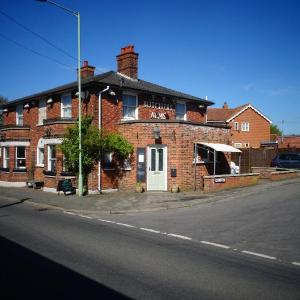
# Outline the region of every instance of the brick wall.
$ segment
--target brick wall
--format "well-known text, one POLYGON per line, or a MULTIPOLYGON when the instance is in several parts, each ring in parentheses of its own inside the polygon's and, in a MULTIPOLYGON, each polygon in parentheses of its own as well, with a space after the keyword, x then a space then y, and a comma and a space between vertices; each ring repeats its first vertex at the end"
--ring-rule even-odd
POLYGON ((257 173, 249 173, 251 174, 232 175, 210 176, 204 176, 203 179, 203 187, 205 192, 210 192, 227 189, 246 186, 253 185, 257 183, 259 179, 259 174, 257 173))

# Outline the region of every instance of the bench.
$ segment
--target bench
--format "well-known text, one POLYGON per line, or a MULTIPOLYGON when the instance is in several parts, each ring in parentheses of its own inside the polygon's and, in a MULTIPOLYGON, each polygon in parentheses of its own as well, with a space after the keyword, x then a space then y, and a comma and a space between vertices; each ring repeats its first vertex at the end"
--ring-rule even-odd
POLYGON ((39 189, 43 187, 44 186, 44 182, 39 180, 28 180, 27 182, 26 180, 26 185, 27 187, 31 187, 35 189, 39 189))
POLYGON ((76 188, 72 186, 72 183, 70 179, 63 179, 58 181, 57 189, 58 195, 59 195, 61 191, 65 194, 63 195, 69 195, 76 194, 76 188))

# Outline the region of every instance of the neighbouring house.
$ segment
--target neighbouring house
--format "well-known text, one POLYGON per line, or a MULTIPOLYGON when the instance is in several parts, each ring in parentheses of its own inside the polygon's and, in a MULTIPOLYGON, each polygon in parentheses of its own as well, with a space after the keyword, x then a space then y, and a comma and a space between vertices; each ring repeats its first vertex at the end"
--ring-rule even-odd
POLYGON ((226 125, 230 126, 230 142, 232 146, 239 148, 259 148, 263 144, 269 143, 271 138, 270 133, 270 124, 272 124, 271 120, 267 117, 261 112, 250 104, 249 103, 235 108, 229 108, 228 104, 225 102, 222 108, 208 108, 207 113, 207 124, 222 125, 226 125))
POLYGON ((300 135, 295 135, 295 134, 293 135, 289 135, 277 136, 276 139, 279 148, 290 149, 300 149, 300 135))
MULTIPOLYGON (((230 173, 230 152, 238 150, 228 145, 230 141, 229 123, 206 123, 207 107, 213 104, 213 102, 160 86, 138 78, 138 55, 134 50, 134 46, 130 45, 121 49, 121 53, 117 57, 117 72, 111 71, 98 75, 94 75, 95 68, 85 61, 81 69, 82 81, 82 114, 94 116, 93 123, 101 129, 120 132, 134 147, 134 152, 131 158, 122 166, 114 164, 113 153, 104 153, 100 164, 96 164, 88 179, 89 191, 101 191, 109 189, 134 189, 137 182, 141 182, 148 191, 154 190, 165 191, 177 184, 181 190, 203 188, 203 175, 230 173)), ((0 184, 8 186, 21 186, 30 178, 44 182, 44 190, 55 191, 60 179, 69 178, 76 182, 76 177, 65 169, 63 154, 58 146, 61 142, 67 127, 75 123, 78 115, 77 80, 45 91, 9 102, 3 106, 3 126, 0 131, 1 137, 0 184)), ((242 110, 246 116, 253 110, 259 117, 263 116, 250 106, 242 110)), ((234 120, 240 120, 241 114, 237 114, 234 120)), ((260 139, 268 139, 267 134, 260 139)), ((254 128, 251 122, 250 133, 254 128)))

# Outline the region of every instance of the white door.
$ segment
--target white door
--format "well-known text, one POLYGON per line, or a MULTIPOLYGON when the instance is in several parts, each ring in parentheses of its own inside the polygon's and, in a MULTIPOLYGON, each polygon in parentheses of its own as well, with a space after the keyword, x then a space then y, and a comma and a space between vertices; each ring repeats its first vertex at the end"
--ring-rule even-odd
POLYGON ((158 191, 163 191, 167 190, 167 147, 159 145, 155 146, 148 146, 147 173, 147 190, 158 191))

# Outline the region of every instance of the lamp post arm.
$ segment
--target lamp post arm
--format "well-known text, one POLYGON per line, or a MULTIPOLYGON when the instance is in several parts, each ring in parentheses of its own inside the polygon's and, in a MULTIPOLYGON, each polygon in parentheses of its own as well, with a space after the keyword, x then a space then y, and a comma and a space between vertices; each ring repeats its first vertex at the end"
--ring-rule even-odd
POLYGON ((47 2, 64 10, 73 15, 77 16, 77 17, 79 16, 79 12, 76 12, 61 5, 50 0, 48 0, 44 2, 47 2))

